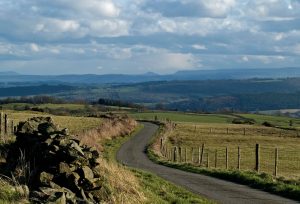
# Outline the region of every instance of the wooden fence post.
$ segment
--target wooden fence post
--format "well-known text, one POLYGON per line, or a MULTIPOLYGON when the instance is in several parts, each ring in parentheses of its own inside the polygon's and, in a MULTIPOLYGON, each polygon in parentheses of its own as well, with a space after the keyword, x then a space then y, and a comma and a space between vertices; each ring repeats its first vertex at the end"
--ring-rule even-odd
POLYGON ((215 168, 217 168, 217 164, 218 156, 218 151, 216 149, 215 154, 215 168))
POLYGON ((199 145, 198 152, 198 163, 200 166, 201 156, 201 147, 199 145))
POLYGON ((5 120, 4 123, 5 123, 4 126, 4 131, 5 135, 7 135, 8 127, 8 118, 7 114, 5 114, 4 119, 5 120))
POLYGON ((174 147, 173 150, 173 161, 176 162, 177 162, 177 147, 174 147))
POLYGON ((279 151, 278 153, 278 148, 275 148, 275 169, 274 174, 276 178, 278 174, 278 161, 279 153, 278 155, 279 151))
POLYGON ((163 146, 163 138, 161 136, 160 143, 160 148, 162 152, 163 146))
POLYGON ((226 170, 228 170, 228 147, 226 147, 226 153, 225 157, 226 163, 226 170))
POLYGON ((194 163, 194 148, 192 146, 191 153, 192 151, 191 159, 191 163, 194 163))
POLYGON ((1 111, 0 116, 0 136, 2 136, 2 123, 3 113, 1 111))
POLYGON ((245 127, 243 132, 245 132, 242 134, 246 135, 246 129, 245 127))
POLYGON ((260 170, 260 145, 258 144, 256 144, 255 155, 255 161, 256 161, 255 165, 255 169, 258 173, 260 170))
POLYGON ((14 132, 14 122, 15 121, 11 120, 11 133, 13 136, 14 132))
POLYGON ((203 142, 201 150, 200 163, 200 167, 202 164, 203 158, 204 148, 205 146, 203 142))
POLYGON ((238 165, 237 166, 238 170, 240 170, 241 160, 241 151, 239 146, 238 148, 238 165))
POLYGON ((210 166, 209 161, 210 163, 209 158, 209 151, 207 151, 207 168, 211 167, 210 166))
POLYGON ((185 162, 186 164, 188 160, 187 157, 187 147, 185 147, 185 162))
POLYGON ((178 160, 179 158, 179 163, 183 162, 182 161, 182 151, 181 147, 178 147, 178 153, 179 157, 178 160))
POLYGON ((227 134, 229 134, 229 128, 227 128, 227 134))

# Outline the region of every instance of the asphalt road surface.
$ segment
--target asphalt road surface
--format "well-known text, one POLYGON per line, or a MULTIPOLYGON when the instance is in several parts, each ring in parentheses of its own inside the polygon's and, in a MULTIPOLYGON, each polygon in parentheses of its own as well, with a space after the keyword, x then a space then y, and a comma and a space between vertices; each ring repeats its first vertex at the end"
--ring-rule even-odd
POLYGON ((144 122, 144 128, 138 134, 121 147, 117 154, 117 160, 125 165, 151 172, 169 181, 185 188, 195 193, 219 203, 230 204, 264 204, 299 203, 295 201, 284 198, 262 191, 251 188, 247 186, 237 184, 207 176, 183 171, 159 165, 149 160, 145 152, 146 146, 157 130, 158 126, 151 123, 144 122))

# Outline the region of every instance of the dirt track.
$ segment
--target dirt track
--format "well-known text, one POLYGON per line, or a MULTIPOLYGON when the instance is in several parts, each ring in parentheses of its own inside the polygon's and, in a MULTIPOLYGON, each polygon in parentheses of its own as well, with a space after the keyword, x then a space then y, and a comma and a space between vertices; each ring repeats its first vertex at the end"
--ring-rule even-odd
POLYGON ((148 143, 157 130, 159 126, 149 123, 143 123, 145 127, 133 138, 123 145, 117 154, 117 160, 125 165, 149 171, 171 182, 184 187, 189 190, 197 194, 201 195, 218 203, 231 204, 266 204, 289 203, 299 203, 295 201, 287 199, 242 185, 198 174, 183 171, 171 168, 156 164, 149 160, 145 152, 148 143))

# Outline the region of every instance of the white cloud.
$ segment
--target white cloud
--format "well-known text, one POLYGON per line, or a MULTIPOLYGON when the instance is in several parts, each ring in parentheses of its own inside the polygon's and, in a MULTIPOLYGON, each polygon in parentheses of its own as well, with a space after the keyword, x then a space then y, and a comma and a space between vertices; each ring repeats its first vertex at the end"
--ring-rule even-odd
POLYGON ((292 47, 292 50, 295 54, 300 55, 300 43, 297 44, 292 47))
POLYGON ((197 50, 205 50, 208 48, 204 45, 200 44, 196 44, 192 45, 193 48, 197 50))
POLYGON ((173 20, 167 19, 161 19, 163 20, 159 20, 158 23, 158 24, 162 31, 168 32, 172 33, 176 31, 177 26, 175 22, 173 20))
POLYGON ((44 23, 38 23, 36 26, 36 31, 39 32, 55 32, 59 33, 64 32, 76 32, 80 28, 80 24, 76 21, 72 20, 68 20, 52 19, 46 19, 45 18, 44 23))
POLYGON ((240 68, 241 63, 247 67, 298 66, 300 62, 300 28, 298 20, 300 16, 300 2, 295 0, 258 0, 254 1, 240 0, 131 0, 50 0, 24 0, 18 1, 0 0, 0 50, 1 60, 6 60, 21 66, 27 66, 29 71, 31 66, 41 67, 41 63, 48 63, 55 64, 76 70, 84 71, 80 66, 88 66, 92 70, 101 65, 101 72, 106 73, 112 71, 126 72, 130 69, 133 74, 134 69, 148 67, 148 71, 165 72, 170 72, 182 69, 190 69, 202 66, 212 68, 240 68), (73 63, 78 59, 85 61, 81 63, 73 63), (19 63, 22 59, 24 63, 19 63), (65 62, 60 64, 60 60, 65 62))
POLYGON ((250 59, 246 56, 243 56, 242 59, 244 62, 248 62, 249 60, 250 59))
POLYGON ((33 43, 29 45, 31 46, 30 47, 31 51, 35 52, 39 52, 40 50, 39 46, 37 44, 33 43))
POLYGON ((89 25, 90 32, 89 30, 90 35, 95 36, 101 37, 102 36, 110 36, 112 37, 117 36, 128 35, 129 31, 129 26, 130 26, 126 21, 120 20, 99 20, 97 21, 91 21, 89 25))
POLYGON ((210 14, 215 17, 219 17, 226 16, 232 8, 236 5, 236 1, 234 0, 212 0, 206 1, 208 0, 204 0, 200 2, 205 6, 208 11, 209 9, 210 14))

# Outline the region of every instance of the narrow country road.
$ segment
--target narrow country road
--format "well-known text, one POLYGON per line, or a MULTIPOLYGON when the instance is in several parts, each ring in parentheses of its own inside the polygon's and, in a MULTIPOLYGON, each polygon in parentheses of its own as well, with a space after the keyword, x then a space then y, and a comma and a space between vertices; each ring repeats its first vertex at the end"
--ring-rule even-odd
POLYGON ((145 152, 146 146, 157 130, 158 126, 151 123, 144 122, 144 128, 136 136, 123 145, 117 154, 117 160, 125 165, 136 168, 148 171, 153 173, 171 182, 184 187, 189 190, 195 193, 217 202, 217 203, 232 204, 263 204, 298 203, 298 202, 284 198, 245 186, 198 174, 183 171, 171 168, 156 164, 149 160, 145 152))

